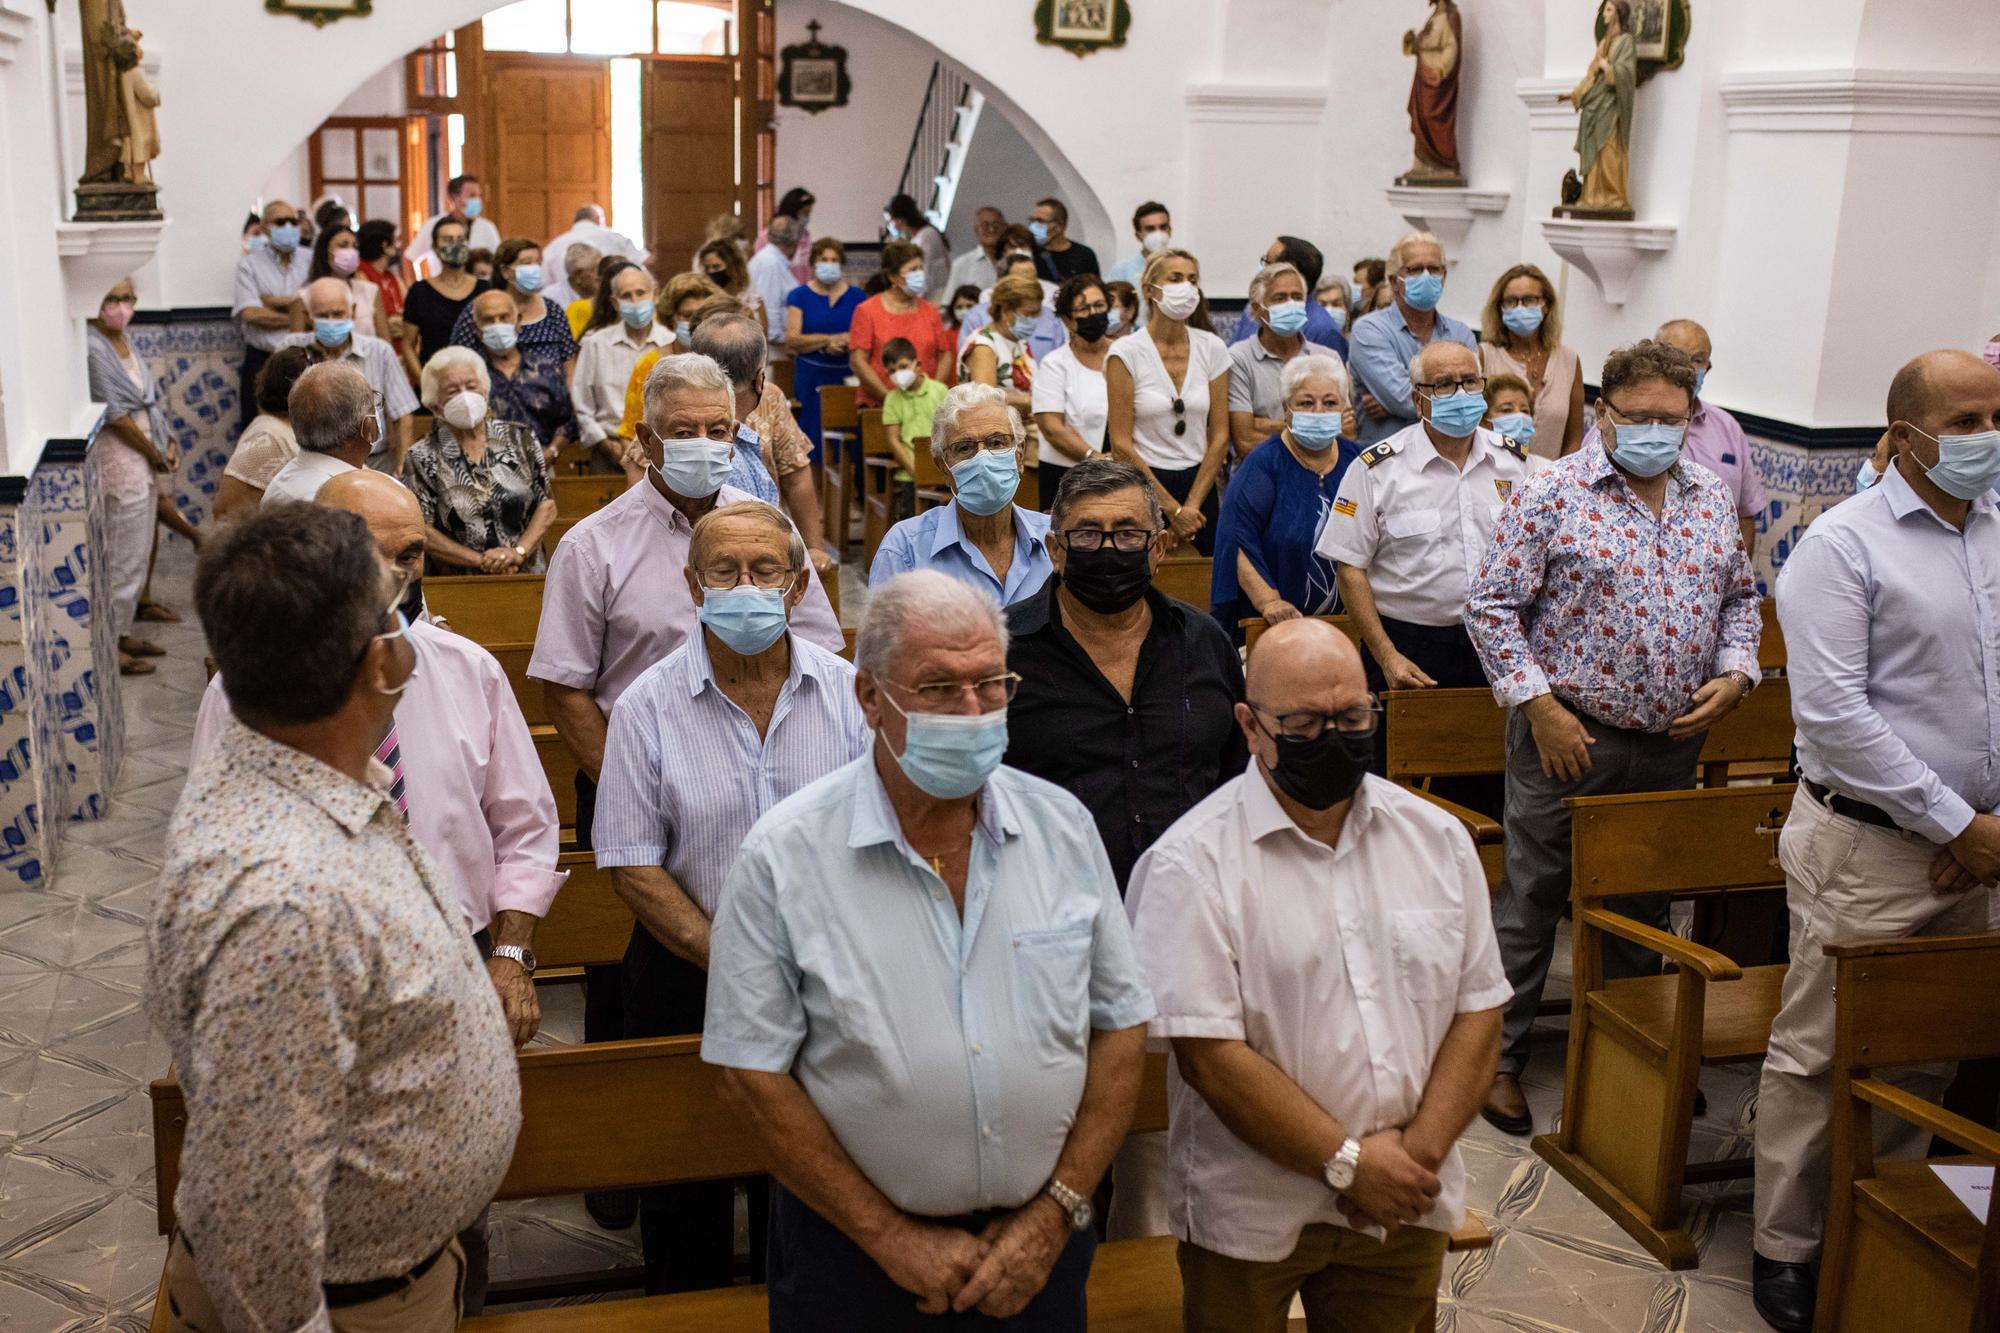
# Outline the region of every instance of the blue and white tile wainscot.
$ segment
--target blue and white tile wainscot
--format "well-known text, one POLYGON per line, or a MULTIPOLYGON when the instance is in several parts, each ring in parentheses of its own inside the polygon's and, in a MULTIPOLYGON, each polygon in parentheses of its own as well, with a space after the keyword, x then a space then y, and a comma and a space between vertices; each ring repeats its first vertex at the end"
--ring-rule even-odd
POLYGON ((214 498, 239 432, 240 398, 239 382, 244 349, 241 332, 227 308, 140 311, 126 334, 133 350, 153 372, 161 391, 160 401, 181 458, 175 475, 174 504, 198 528, 210 520, 214 498))
POLYGON ((21 541, 26 478, 0 476, 0 893, 13 886, 41 884, 53 871, 54 839, 41 814, 51 807, 43 789, 54 781, 47 765, 37 761, 52 751, 37 739, 37 724, 47 713, 36 684, 41 673, 31 668, 21 541))

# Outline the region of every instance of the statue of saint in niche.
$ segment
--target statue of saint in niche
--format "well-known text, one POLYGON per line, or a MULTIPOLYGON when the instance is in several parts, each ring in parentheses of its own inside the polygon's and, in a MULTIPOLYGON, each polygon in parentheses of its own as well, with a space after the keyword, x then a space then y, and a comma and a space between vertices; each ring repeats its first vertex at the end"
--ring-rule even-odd
POLYGON ((77 218, 81 220, 158 219, 157 188, 150 176, 150 163, 161 150, 155 111, 161 99, 143 70, 142 34, 127 24, 123 0, 79 0, 86 115, 85 168, 77 189, 77 218))
POLYGON ((1577 143, 1581 172, 1580 182, 1567 181, 1560 215, 1630 220, 1634 215, 1630 192, 1630 145, 1639 69, 1629 0, 1604 0, 1600 13, 1601 38, 1582 81, 1566 97, 1580 112, 1577 143))
POLYGON ((1459 159, 1456 131, 1462 55, 1462 22, 1455 0, 1431 0, 1431 13, 1422 29, 1403 34, 1403 53, 1417 57, 1408 107, 1414 143, 1414 165, 1396 183, 1402 186, 1465 186, 1459 159))

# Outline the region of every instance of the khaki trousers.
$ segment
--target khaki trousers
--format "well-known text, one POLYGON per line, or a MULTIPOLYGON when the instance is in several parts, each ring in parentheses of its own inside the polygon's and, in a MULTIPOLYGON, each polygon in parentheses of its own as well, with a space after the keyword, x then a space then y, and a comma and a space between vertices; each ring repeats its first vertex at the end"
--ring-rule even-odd
MULTIPOLYGON (((1763 1068, 1755 1128, 1755 1252, 1770 1260, 1807 1263, 1820 1255, 1830 1175, 1832 1073, 1835 1014, 1833 962, 1822 951, 1827 943, 1980 932, 1988 929, 1995 895, 1984 887, 1942 896, 1930 888, 1930 866, 1940 848, 1918 835, 1863 823, 1832 812, 1800 787, 1778 843, 1790 921, 1790 961, 1763 1068)), ((1885 1112, 1873 1116, 1878 1156, 1921 1157, 1930 1136, 1885 1112)), ((1951 1079, 1951 1065, 1930 1065, 1883 1071, 1884 1078, 1927 1100, 1938 1101, 1951 1079)))
POLYGON ((1293 1296, 1301 1298, 1309 1333, 1414 1333, 1419 1320, 1432 1313, 1449 1236, 1440 1231, 1405 1226, 1380 1242, 1357 1231, 1328 1224, 1308 1224, 1291 1256, 1271 1263, 1235 1259, 1183 1242, 1176 1251, 1184 1288, 1184 1333, 1287 1333, 1293 1296))
MULTIPOLYGON (((453 1333, 459 1323, 466 1259, 457 1239, 417 1282, 378 1300, 328 1311, 333 1333, 453 1333)), ((225 1333, 224 1322, 203 1289, 193 1255, 177 1231, 170 1245, 166 1274, 169 1333, 225 1333)))

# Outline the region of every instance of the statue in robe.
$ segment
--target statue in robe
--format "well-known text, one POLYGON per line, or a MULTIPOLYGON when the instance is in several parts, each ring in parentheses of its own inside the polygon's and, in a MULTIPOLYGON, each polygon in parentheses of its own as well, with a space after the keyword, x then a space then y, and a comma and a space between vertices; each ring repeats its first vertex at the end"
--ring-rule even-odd
POLYGON ((86 133, 85 167, 80 181, 87 183, 121 180, 122 97, 120 72, 112 54, 127 31, 123 0, 79 0, 82 47, 82 65, 85 89, 86 133))
POLYGON ((1403 34, 1403 52, 1417 58, 1408 108, 1414 143, 1414 164, 1408 173, 1398 179, 1398 185, 1464 185, 1456 136, 1459 86, 1462 61, 1462 22, 1455 0, 1431 0, 1431 13, 1421 30, 1403 34))
POLYGON ((155 112, 160 103, 159 94, 143 70, 142 33, 128 28, 113 49, 114 66, 118 69, 122 131, 119 140, 122 179, 132 183, 151 184, 149 163, 159 155, 159 137, 155 112))
POLYGON ((150 163, 159 155, 160 145, 156 111, 161 99, 143 69, 142 34, 127 23, 123 0, 79 0, 86 116, 85 165, 75 193, 77 220, 157 220, 157 186, 151 178, 150 163))
POLYGON ((1638 71, 1629 0, 1605 0, 1600 10, 1603 34, 1581 83, 1566 97, 1579 111, 1577 146, 1582 174, 1582 191, 1572 210, 1583 215, 1632 217, 1629 155, 1638 71))

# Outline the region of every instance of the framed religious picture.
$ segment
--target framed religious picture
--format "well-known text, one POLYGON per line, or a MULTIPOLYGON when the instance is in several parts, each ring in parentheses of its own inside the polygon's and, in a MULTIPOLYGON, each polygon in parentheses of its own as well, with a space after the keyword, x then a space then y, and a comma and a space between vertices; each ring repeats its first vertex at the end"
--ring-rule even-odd
MULTIPOLYGON (((1630 31, 1638 64, 1638 81, 1642 83, 1662 69, 1675 69, 1681 67, 1691 24, 1689 0, 1625 0, 1630 16, 1630 31)), ((1601 40, 1604 35, 1604 20, 1600 9, 1596 35, 1601 40)))
POLYGON ((311 22, 316 26, 323 26, 332 21, 346 17, 360 17, 369 15, 372 10, 372 0, 264 0, 267 13, 288 14, 311 22))
POLYGON ((809 42, 784 47, 781 53, 782 66, 778 81, 778 97, 781 105, 801 108, 815 114, 826 109, 847 105, 853 87, 846 68, 847 54, 845 48, 819 42, 820 24, 815 20, 807 25, 809 42))
POLYGON ((1131 19, 1127 0, 1039 0, 1036 11, 1037 41, 1062 47, 1081 57, 1103 48, 1123 46, 1131 19))

